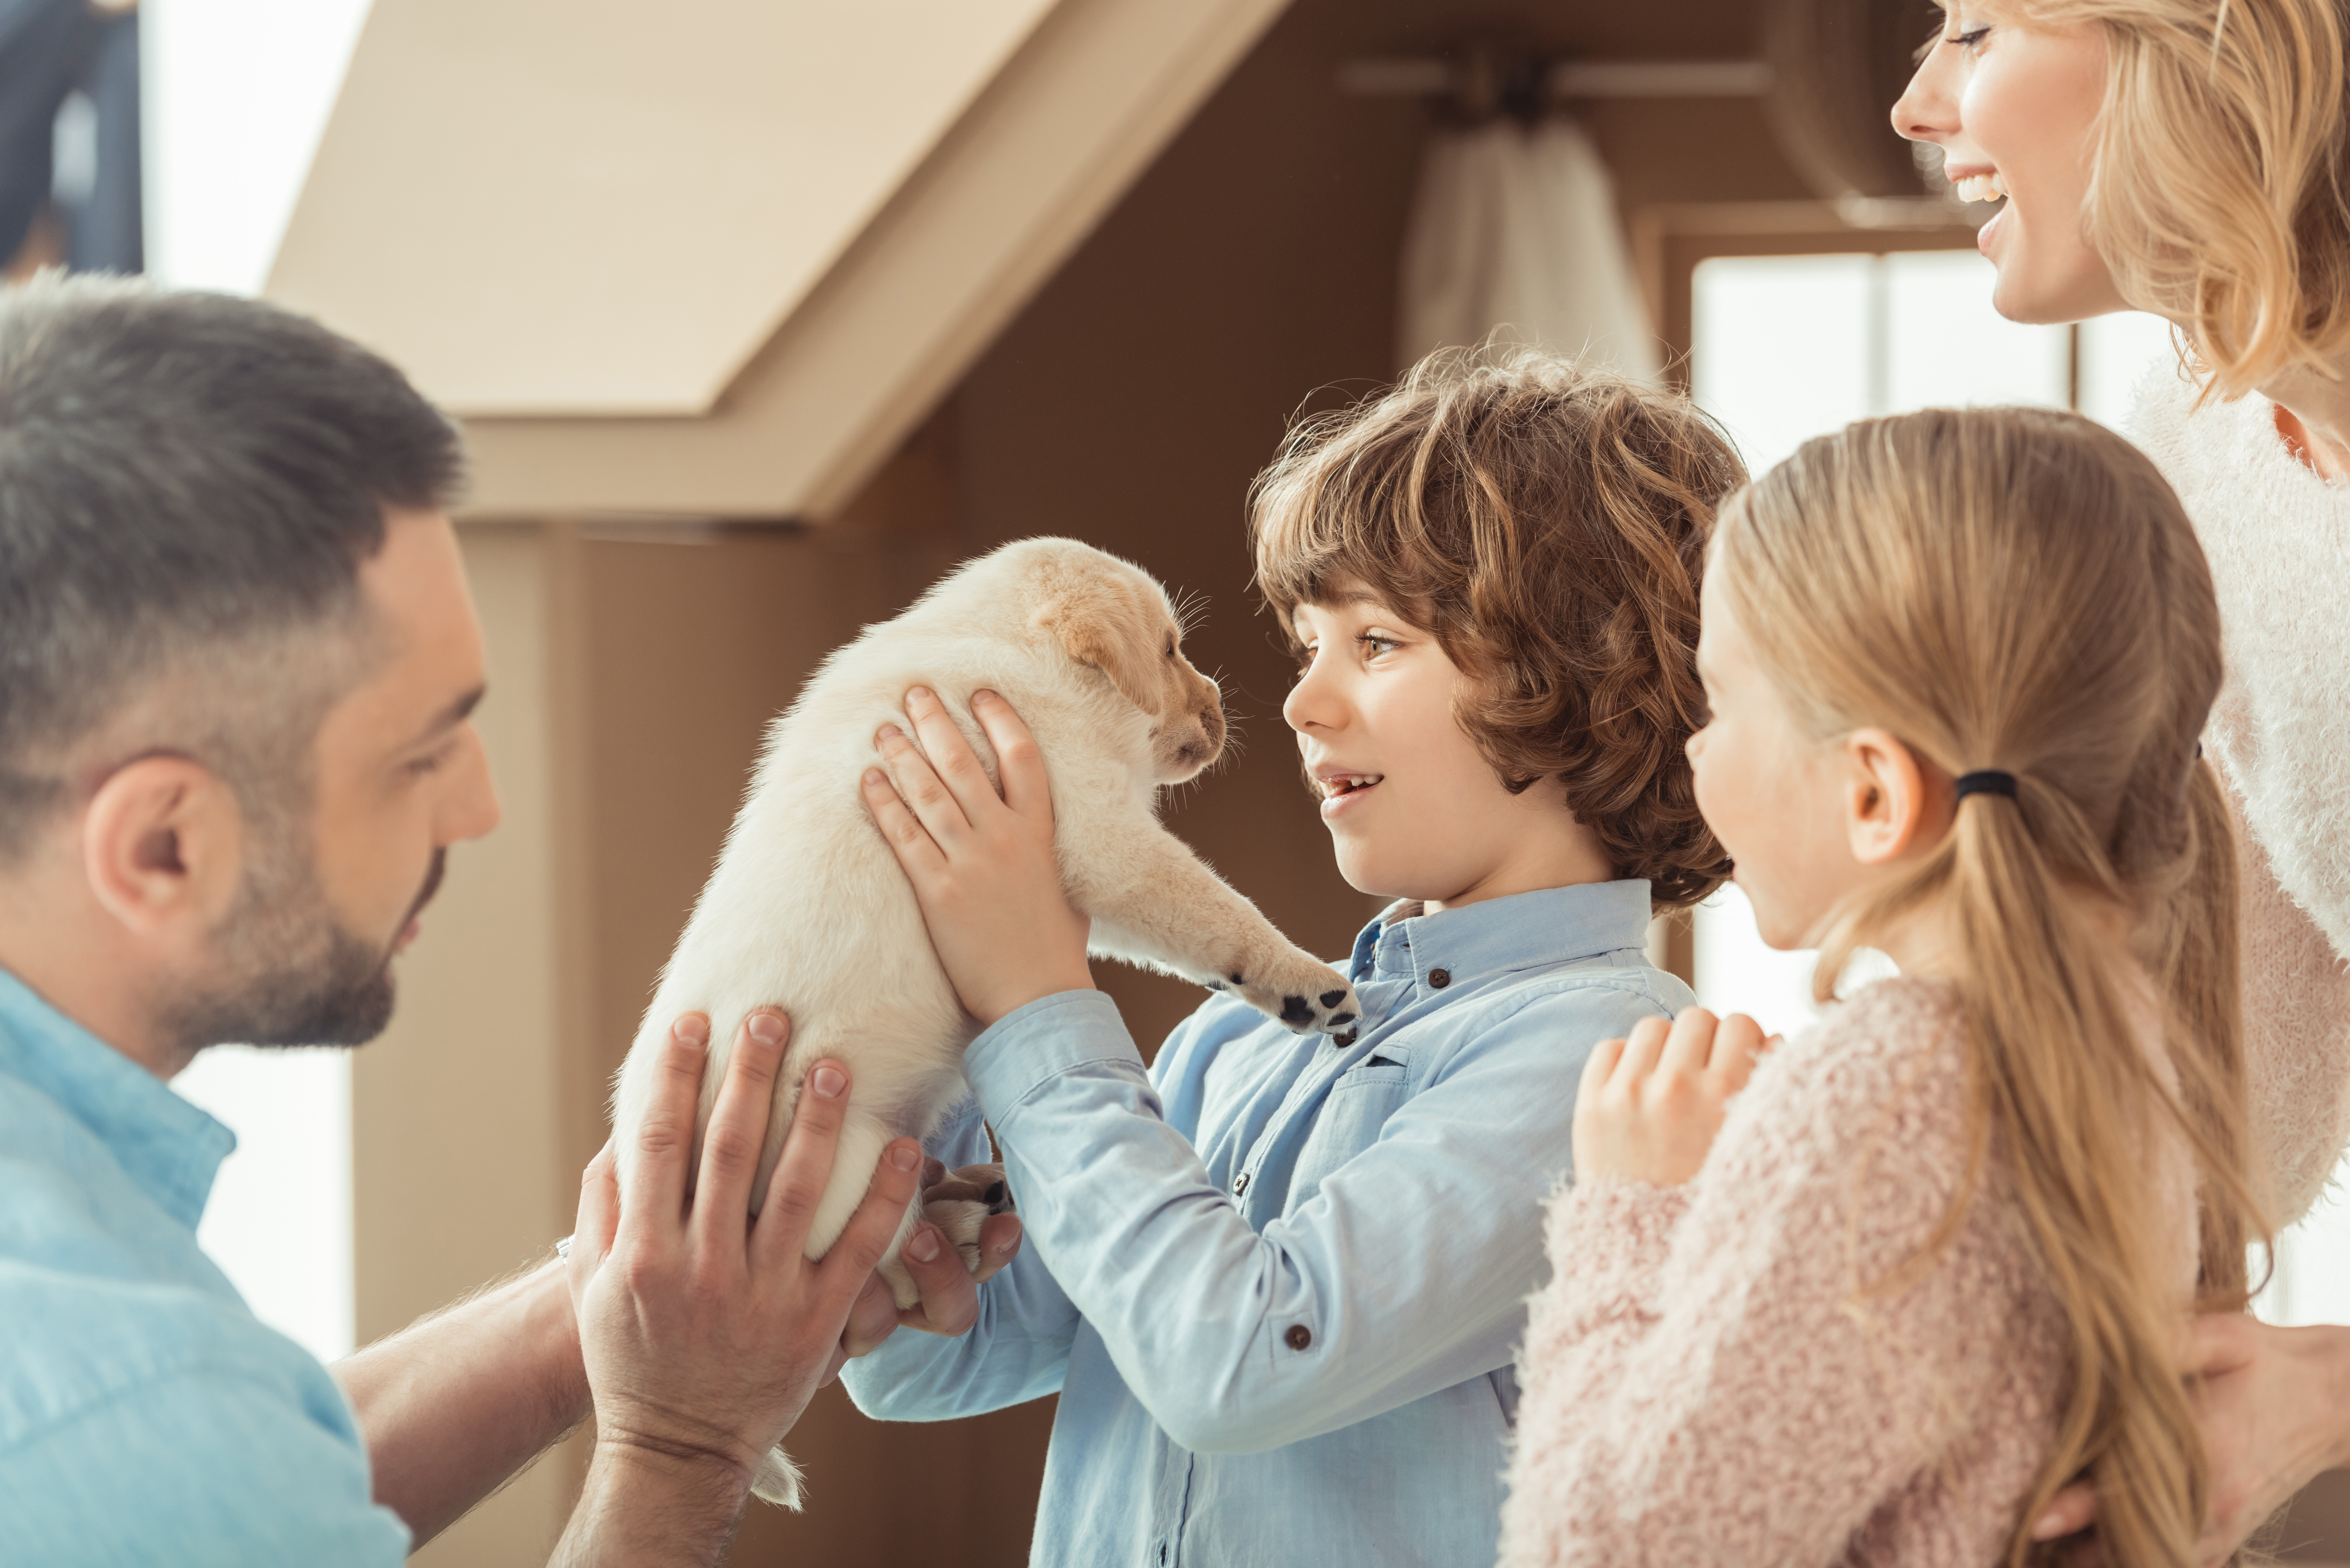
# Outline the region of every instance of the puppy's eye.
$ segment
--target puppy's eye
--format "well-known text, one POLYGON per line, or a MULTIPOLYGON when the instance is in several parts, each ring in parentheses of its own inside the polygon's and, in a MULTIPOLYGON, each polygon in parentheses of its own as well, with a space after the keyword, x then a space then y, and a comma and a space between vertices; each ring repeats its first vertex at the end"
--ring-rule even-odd
POLYGON ((1175 640, 1171 636, 1166 643, 1165 651, 1165 656, 1172 659, 1176 655, 1176 645, 1175 640))

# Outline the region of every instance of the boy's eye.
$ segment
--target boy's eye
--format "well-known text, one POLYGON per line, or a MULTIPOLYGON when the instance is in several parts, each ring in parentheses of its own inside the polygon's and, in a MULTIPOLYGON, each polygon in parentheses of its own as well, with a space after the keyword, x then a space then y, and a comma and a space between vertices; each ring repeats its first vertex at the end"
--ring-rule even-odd
POLYGON ((1374 632, 1366 632, 1358 636, 1357 640, 1363 648, 1367 655, 1375 656, 1381 653, 1392 651, 1400 647, 1399 639, 1374 632))
POLYGON ((1976 51, 1991 29, 1987 25, 1977 25, 1950 36, 1948 41, 1956 43, 1970 53, 1976 51))

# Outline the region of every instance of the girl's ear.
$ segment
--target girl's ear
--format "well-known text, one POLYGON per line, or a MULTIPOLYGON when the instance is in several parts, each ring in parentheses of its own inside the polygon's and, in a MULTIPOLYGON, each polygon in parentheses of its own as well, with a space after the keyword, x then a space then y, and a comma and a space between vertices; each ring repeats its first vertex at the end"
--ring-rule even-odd
POLYGON ((1921 764, 1910 748, 1888 732, 1872 727, 1853 731, 1843 742, 1845 809, 1849 844, 1856 862, 1877 867, 1902 859, 1915 849, 1938 843, 1952 815, 1950 781, 1936 769, 1921 764))

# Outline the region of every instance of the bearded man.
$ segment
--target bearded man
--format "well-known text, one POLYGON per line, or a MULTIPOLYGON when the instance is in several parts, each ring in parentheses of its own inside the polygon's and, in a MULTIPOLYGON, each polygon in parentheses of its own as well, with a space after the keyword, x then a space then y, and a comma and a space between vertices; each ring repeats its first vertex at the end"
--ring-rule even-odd
MULTIPOLYGON (((111 280, 50 278, 0 295, 0 1558, 33 1564, 395 1564, 591 1412, 598 1430, 588 1486, 556 1555, 563 1563, 712 1563, 723 1550, 757 1461, 845 1355, 876 1344, 900 1318, 871 1269, 920 1179, 911 1139, 885 1153, 860 1218, 822 1264, 806 1262, 792 1214, 814 1209, 851 1085, 837 1064, 817 1066, 763 1215, 746 1230, 749 1175, 710 1157, 688 1181, 707 1021, 680 1020, 637 1186, 619 1190, 608 1154, 588 1168, 569 1267, 550 1262, 328 1369, 258 1323, 195 1242, 196 1223, 232 1135, 166 1084, 213 1043, 359 1045, 391 1016, 394 956, 415 937, 451 846, 493 829, 499 808, 471 714, 484 694, 482 648, 447 508, 462 477, 458 434, 387 362, 308 322, 264 305, 111 280)), ((746 1031, 712 1124, 756 1147, 788 1027, 772 1012, 746 1031)), ((957 1333, 976 1314, 976 1293, 952 1247, 907 1258, 926 1291, 917 1326, 957 1333)), ((987 1242, 1000 1261, 1014 1234, 1001 1223, 987 1242)))

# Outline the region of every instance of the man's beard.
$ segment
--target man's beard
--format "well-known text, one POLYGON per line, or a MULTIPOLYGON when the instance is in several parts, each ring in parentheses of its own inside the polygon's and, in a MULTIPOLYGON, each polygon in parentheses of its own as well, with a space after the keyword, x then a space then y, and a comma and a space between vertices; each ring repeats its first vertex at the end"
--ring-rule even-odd
MULTIPOLYGON (((215 986, 182 1005, 171 1031, 181 1046, 191 1051, 223 1042, 273 1046, 357 1046, 379 1035, 391 1018, 396 991, 390 967, 398 935, 378 943, 351 931, 338 919, 317 879, 315 867, 286 834, 278 835, 249 867, 244 888, 218 931, 217 952, 224 973, 215 986)), ((400 932, 437 891, 445 867, 445 850, 437 850, 420 893, 400 922, 400 932)))

